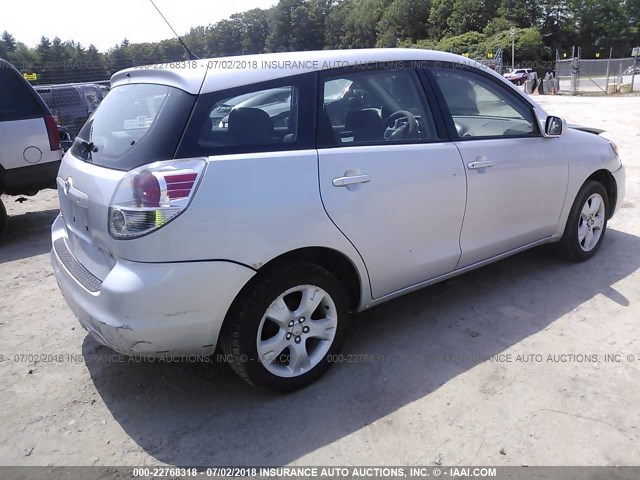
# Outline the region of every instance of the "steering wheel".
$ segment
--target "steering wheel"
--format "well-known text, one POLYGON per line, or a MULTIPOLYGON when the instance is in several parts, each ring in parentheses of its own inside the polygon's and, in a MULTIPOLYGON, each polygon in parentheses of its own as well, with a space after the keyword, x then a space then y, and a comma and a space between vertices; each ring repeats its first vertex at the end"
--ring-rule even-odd
POLYGON ((418 126, 416 118, 411 112, 404 110, 398 110, 386 118, 383 123, 383 127, 385 128, 385 140, 391 141, 405 139, 417 138, 418 134, 418 126), (386 134, 389 129, 393 130, 390 134, 386 134), (406 119, 406 122, 401 122, 402 119, 406 119))

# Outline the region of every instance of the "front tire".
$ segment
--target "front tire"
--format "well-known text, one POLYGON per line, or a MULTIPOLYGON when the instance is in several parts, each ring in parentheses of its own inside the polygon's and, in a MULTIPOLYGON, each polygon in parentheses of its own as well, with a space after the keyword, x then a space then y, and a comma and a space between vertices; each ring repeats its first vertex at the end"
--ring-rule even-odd
POLYGON ((340 283, 332 273, 317 265, 300 261, 296 261, 290 264, 263 274, 245 295, 233 305, 225 321, 221 346, 233 369, 239 376, 252 385, 277 392, 288 392, 304 387, 319 378, 331 365, 331 356, 339 352, 344 342, 349 323, 350 314, 346 295, 340 283))
POLYGON ((587 260, 594 256, 601 244, 606 231, 609 208, 609 199, 605 188, 600 183, 589 180, 583 186, 576 197, 569 215, 563 236, 558 244, 559 253, 568 261, 579 262, 587 260))

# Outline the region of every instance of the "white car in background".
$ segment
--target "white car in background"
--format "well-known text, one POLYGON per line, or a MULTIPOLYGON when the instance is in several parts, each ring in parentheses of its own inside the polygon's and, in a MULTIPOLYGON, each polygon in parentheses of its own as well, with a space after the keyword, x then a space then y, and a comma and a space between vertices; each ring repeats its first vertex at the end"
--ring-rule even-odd
POLYGON ((278 391, 294 390, 316 380, 336 358, 348 332, 350 314, 544 243, 555 243, 565 259, 581 262, 593 256, 602 244, 608 220, 623 202, 626 175, 614 144, 599 136, 567 127, 563 120, 548 113, 495 72, 456 54, 410 49, 376 49, 273 54, 218 60, 217 64, 249 63, 258 67, 250 70, 215 69, 213 61, 199 60, 189 69, 130 69, 113 75, 111 91, 83 128, 62 163, 57 181, 62 212, 52 227, 52 265, 62 293, 83 327, 103 344, 124 354, 146 356, 210 354, 219 346, 234 370, 250 384, 278 391), (256 107, 230 109, 227 129, 212 129, 211 114, 230 99, 279 88, 288 89, 288 123, 276 126, 267 112, 256 107), (284 68, 261 68, 276 63, 284 68))
MULTIPOLYGON (((0 194, 13 195, 34 195, 40 190, 47 188, 55 188, 57 173, 62 156, 59 131, 55 121, 47 106, 33 88, 9 62, 0 59, 0 194)), ((5 207, 0 200, 0 236, 5 231, 8 220, 5 207)))

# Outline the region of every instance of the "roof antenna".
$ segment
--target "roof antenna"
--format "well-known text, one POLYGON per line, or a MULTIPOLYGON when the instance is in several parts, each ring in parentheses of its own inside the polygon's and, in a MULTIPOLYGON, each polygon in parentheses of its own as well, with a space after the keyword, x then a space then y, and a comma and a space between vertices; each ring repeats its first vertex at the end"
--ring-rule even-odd
POLYGON ((154 7, 163 19, 167 24, 177 38, 180 43, 184 48, 188 54, 189 60, 199 60, 199 57, 192 53, 186 45, 181 38, 176 32, 168 21, 156 5, 153 0, 150 0, 150 1, 154 7))

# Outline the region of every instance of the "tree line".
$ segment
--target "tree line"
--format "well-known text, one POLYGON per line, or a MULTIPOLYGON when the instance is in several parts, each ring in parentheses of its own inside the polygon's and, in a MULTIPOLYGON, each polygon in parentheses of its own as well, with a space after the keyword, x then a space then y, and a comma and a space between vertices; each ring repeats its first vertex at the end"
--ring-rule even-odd
MULTIPOLYGON (((511 42, 510 29, 515 28, 516 63, 554 60, 557 51, 568 54, 572 45, 581 46, 585 58, 607 58, 611 47, 614 56, 629 56, 632 47, 640 45, 640 0, 282 0, 270 9, 253 9, 206 26, 194 27, 182 37, 190 50, 202 59, 230 55, 285 51, 379 47, 412 47, 438 49, 480 59, 489 58, 499 48, 505 49, 505 58, 509 64, 511 42)), ((86 47, 75 41, 43 36, 36 48, 29 48, 6 31, 0 36, 0 57, 7 59, 24 72, 39 74, 38 83, 105 80, 115 71, 132 66, 186 60, 187 54, 176 39, 133 44, 126 39, 106 52, 100 52, 93 44, 86 47)))

